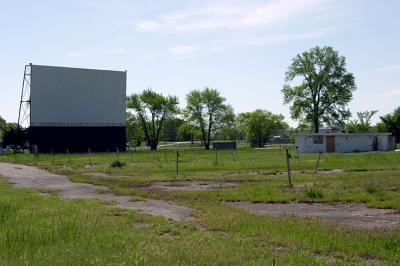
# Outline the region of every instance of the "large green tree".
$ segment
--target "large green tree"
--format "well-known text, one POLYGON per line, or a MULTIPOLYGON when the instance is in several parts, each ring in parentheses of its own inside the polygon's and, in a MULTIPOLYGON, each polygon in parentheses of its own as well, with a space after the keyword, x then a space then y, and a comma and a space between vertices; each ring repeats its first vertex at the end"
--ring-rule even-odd
POLYGON ((142 141, 145 139, 143 129, 141 123, 141 121, 129 112, 127 112, 126 115, 126 135, 127 143, 134 146, 140 146, 142 141))
POLYGON ((236 140, 240 138, 240 132, 237 121, 236 122, 236 117, 233 111, 230 111, 226 113, 226 114, 222 119, 219 127, 216 131, 214 137, 219 140, 236 140))
POLYGON ((350 132, 368 132, 372 130, 371 120, 374 115, 379 111, 376 110, 372 110, 374 111, 367 111, 357 112, 357 118, 348 122, 346 125, 346 129, 350 132))
POLYGON ((323 124, 334 127, 340 127, 351 115, 347 105, 352 98, 352 94, 356 90, 356 86, 354 76, 346 70, 346 66, 345 57, 341 56, 331 47, 318 47, 318 46, 295 56, 285 75, 285 83, 282 90, 284 103, 290 105, 290 113, 292 118, 304 123, 312 123, 315 133, 319 133, 319 127, 323 124))
POLYGON ((191 141, 193 144, 194 140, 197 140, 201 138, 201 135, 199 127, 188 121, 183 121, 185 122, 181 124, 177 130, 177 140, 182 141, 191 141))
POLYGON ((247 132, 247 137, 252 147, 264 147, 273 132, 283 130, 288 128, 288 125, 284 121, 283 115, 278 114, 274 114, 270 112, 265 110, 258 109, 253 112, 242 114, 244 128, 247 132))
POLYGON ((180 118, 175 116, 176 117, 169 117, 166 119, 161 132, 160 139, 163 140, 170 141, 172 142, 177 141, 178 137, 178 130, 180 127, 184 122, 184 120, 180 118))
POLYGON ((2 133, 5 131, 6 127, 7 124, 5 119, 3 119, 0 115, 0 139, 2 139, 2 133))
POLYGON ((233 113, 233 110, 231 106, 225 103, 226 99, 220 95, 218 90, 206 87, 205 89, 201 90, 193 90, 186 96, 187 106, 185 110, 185 114, 190 122, 199 127, 200 129, 202 141, 206 150, 210 149, 210 142, 213 135, 218 128, 223 125, 230 113, 233 113))
POLYGON ((127 97, 127 108, 133 110, 136 117, 141 123, 146 140, 148 145, 152 150, 156 150, 158 145, 159 140, 161 131, 166 118, 177 113, 178 111, 177 104, 178 106, 178 98, 174 96, 164 96, 161 94, 157 93, 150 89, 148 89, 138 94, 133 94, 127 97))
POLYGON ((393 112, 386 115, 380 117, 380 118, 382 122, 377 125, 379 129, 379 131, 388 131, 393 133, 396 137, 396 142, 400 144, 400 107, 397 107, 393 112))

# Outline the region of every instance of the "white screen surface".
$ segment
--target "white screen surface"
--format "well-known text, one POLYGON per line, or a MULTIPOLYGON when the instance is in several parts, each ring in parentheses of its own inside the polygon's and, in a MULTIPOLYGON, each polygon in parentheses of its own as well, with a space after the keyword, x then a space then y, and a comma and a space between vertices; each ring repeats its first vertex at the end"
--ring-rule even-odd
POLYGON ((125 126, 126 71, 115 71, 84 69, 47 66, 31 65, 31 126, 125 126))

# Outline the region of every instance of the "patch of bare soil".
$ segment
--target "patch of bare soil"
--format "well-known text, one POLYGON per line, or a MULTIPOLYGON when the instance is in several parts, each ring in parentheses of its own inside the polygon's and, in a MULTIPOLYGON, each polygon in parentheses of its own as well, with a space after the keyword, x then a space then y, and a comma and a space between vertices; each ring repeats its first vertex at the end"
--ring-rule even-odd
POLYGON ((150 190, 167 191, 187 191, 206 190, 210 189, 229 188, 238 187, 240 183, 236 182, 229 182, 206 180, 192 180, 188 181, 158 181, 147 184, 136 186, 139 188, 150 190))
POLYGON ((67 170, 72 170, 72 167, 68 166, 63 166, 58 169, 64 171, 67 170))
POLYGON ((318 170, 318 173, 325 174, 330 174, 343 173, 343 170, 341 169, 330 169, 326 170, 318 170))
POLYGON ((98 199, 104 202, 116 202, 116 204, 109 207, 115 207, 133 209, 141 211, 150 214, 163 216, 167 218, 180 221, 185 220, 189 220, 191 217, 192 209, 184 206, 177 205, 173 202, 153 199, 146 199, 143 201, 138 201, 134 202, 130 201, 131 197, 127 196, 120 196, 110 193, 102 193, 100 194, 96 191, 106 191, 107 188, 103 186, 97 186, 88 184, 71 182, 69 178, 64 175, 54 174, 38 168, 30 166, 7 163, 0 163, 0 174, 9 178, 10 182, 14 183, 18 187, 29 187, 53 190, 57 190, 59 196, 68 199, 98 199))
POLYGON ((106 177, 110 176, 106 173, 90 172, 89 172, 80 173, 84 176, 97 177, 106 177))
POLYGON ((400 215, 396 210, 390 209, 382 209, 368 208, 361 204, 334 204, 334 205, 318 203, 312 203, 312 204, 292 202, 288 203, 262 203, 240 202, 224 202, 224 204, 245 209, 255 214, 275 216, 295 216, 303 218, 308 217, 317 218, 327 222, 369 229, 391 229, 400 226, 400 215))
MULTIPOLYGON (((266 172, 256 171, 249 171, 247 172, 231 172, 225 173, 222 175, 229 176, 238 176, 242 175, 246 176, 276 176, 287 175, 287 171, 266 172)), ((341 169, 323 169, 318 171, 319 174, 333 174, 341 173, 345 172, 341 169)), ((306 173, 313 173, 316 171, 312 170, 293 170, 290 172, 299 174, 306 173)))

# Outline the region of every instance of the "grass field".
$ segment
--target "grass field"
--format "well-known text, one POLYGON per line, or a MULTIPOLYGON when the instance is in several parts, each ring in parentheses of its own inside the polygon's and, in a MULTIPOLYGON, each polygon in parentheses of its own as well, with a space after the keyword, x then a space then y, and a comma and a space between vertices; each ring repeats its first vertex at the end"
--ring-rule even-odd
POLYGON ((314 174, 317 158, 317 154, 300 154, 299 160, 293 150, 291 163, 294 188, 287 187, 286 162, 284 150, 275 146, 266 149, 240 149, 235 153, 224 151, 217 152, 183 148, 179 151, 179 174, 176 176, 176 151, 170 147, 154 152, 140 150, 123 153, 108 153, 56 155, 44 154, 36 158, 29 154, 6 155, 0 156, 0 160, 35 165, 54 172, 68 174, 73 181, 106 186, 115 193, 139 198, 152 198, 172 200, 195 209, 192 220, 187 222, 177 222, 147 215, 135 211, 104 208, 102 203, 91 200, 65 201, 56 196, 42 197, 34 189, 17 189, 6 183, 5 178, 0 179, 0 264, 12 265, 29 264, 39 265, 60 264, 77 265, 98 264, 157 265, 272 265, 369 265, 389 265, 400 264, 400 229, 389 231, 360 229, 334 225, 313 219, 289 217, 277 218, 254 215, 246 211, 220 204, 221 201, 282 202, 296 201, 305 202, 360 202, 372 207, 400 209, 400 152, 384 152, 341 154, 322 154, 319 165, 320 173, 314 174), (139 185, 155 181, 173 181, 177 180, 210 180, 239 182, 239 187, 193 191, 142 190, 139 185), (114 168, 109 165, 117 159, 126 164, 121 168, 114 168))

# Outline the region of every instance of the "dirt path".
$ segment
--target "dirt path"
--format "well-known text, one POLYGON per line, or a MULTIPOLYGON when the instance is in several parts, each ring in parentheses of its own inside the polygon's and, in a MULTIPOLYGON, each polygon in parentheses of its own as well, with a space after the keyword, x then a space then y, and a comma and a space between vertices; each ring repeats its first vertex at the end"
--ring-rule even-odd
POLYGON ((397 211, 390 209, 382 209, 368 208, 361 204, 335 204, 335 205, 316 203, 309 204, 293 202, 289 203, 269 203, 233 202, 225 202, 226 205, 243 208, 251 212, 256 214, 276 216, 314 217, 332 223, 341 224, 370 229, 391 229, 400 226, 400 215, 397 211))
POLYGON ((238 182, 222 182, 211 180, 192 180, 188 181, 156 181, 149 183, 141 185, 135 187, 149 190, 164 191, 195 191, 213 189, 232 188, 240 186, 238 182))
POLYGON ((184 206, 179 206, 172 202, 152 199, 147 199, 144 201, 139 201, 131 202, 129 196, 120 196, 110 193, 99 194, 97 190, 106 190, 107 188, 103 186, 97 186, 88 184, 71 182, 69 178, 64 175, 54 174, 38 168, 30 166, 0 162, 0 174, 9 178, 10 182, 14 183, 18 187, 29 187, 45 189, 52 189, 57 190, 60 196, 67 199, 89 199, 97 199, 107 201, 115 201, 116 203, 115 207, 126 208, 138 210, 148 214, 164 216, 164 217, 180 221, 189 220, 191 217, 192 209, 184 206))

